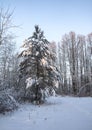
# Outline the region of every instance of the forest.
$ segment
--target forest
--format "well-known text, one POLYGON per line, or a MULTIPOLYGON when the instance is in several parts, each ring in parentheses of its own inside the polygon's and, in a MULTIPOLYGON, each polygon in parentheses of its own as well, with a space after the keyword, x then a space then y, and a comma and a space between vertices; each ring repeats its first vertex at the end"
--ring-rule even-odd
POLYGON ((13 110, 17 108, 19 103, 24 102, 30 102, 34 104, 42 104, 44 103, 46 98, 50 96, 55 95, 79 97, 85 97, 89 96, 92 97, 92 32, 91 32, 86 36, 85 36, 81 34, 76 34, 76 33, 72 31, 63 35, 61 40, 59 42, 55 42, 54 39, 52 42, 48 41, 49 40, 45 38, 45 34, 38 25, 34 26, 33 34, 27 38, 22 40, 24 40, 24 41, 21 47, 21 51, 16 52, 16 47, 15 36, 11 30, 18 27, 14 25, 13 25, 11 17, 12 17, 12 13, 9 12, 9 10, 0 9, 0 113, 4 113, 5 111, 9 111, 13 110))

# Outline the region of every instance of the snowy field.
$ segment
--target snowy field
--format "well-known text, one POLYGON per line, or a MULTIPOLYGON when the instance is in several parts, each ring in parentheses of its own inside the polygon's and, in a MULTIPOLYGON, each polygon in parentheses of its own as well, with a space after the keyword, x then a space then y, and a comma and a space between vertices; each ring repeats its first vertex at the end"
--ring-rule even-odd
POLYGON ((16 111, 12 113, 5 115, 0 115, 0 130, 92 130, 92 98, 88 97, 86 98, 82 98, 64 97, 51 97, 47 100, 46 104, 40 105, 42 106, 37 106, 29 104, 25 104, 20 106, 20 108, 16 111))

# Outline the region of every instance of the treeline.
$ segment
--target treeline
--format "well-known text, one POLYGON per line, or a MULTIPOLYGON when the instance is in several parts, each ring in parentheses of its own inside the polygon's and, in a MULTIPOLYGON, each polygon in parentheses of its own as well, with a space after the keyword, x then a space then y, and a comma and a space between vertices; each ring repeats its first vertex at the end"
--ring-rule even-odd
POLYGON ((18 106, 14 98, 13 99, 14 95, 14 94, 18 78, 18 61, 17 54, 15 54, 15 37, 12 32, 12 28, 13 30, 15 26, 13 25, 12 20, 12 13, 10 13, 9 9, 5 10, 2 8, 0 8, 0 113, 2 113, 6 111, 9 111, 14 109, 18 106))
POLYGON ((63 92, 66 94, 72 93, 76 95, 77 94, 82 90, 85 95, 92 95, 92 33, 91 33, 86 36, 82 35, 78 35, 74 32, 70 32, 69 34, 66 34, 62 37, 62 41, 58 43, 58 62, 59 68, 62 78, 63 87, 62 88, 63 92), (84 85, 84 88, 82 89, 79 88, 83 87, 84 85), (86 85, 86 90, 83 90, 85 88, 86 85))
POLYGON ((12 29, 16 28, 15 27, 12 22, 12 13, 9 12, 9 9, 5 10, 2 7, 0 10, 0 90, 6 89, 8 88, 12 88, 10 87, 15 86, 15 83, 17 79, 17 74, 18 64, 18 60, 17 56, 18 57, 16 53, 15 52, 16 45, 15 38, 14 34, 12 33, 12 29))

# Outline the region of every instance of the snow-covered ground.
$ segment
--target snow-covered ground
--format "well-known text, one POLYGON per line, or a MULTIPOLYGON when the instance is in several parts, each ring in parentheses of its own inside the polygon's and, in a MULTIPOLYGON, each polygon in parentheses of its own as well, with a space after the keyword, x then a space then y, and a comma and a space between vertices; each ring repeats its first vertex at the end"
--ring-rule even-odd
POLYGON ((86 98, 82 98, 64 97, 51 97, 47 100, 46 104, 40 105, 42 106, 37 106, 29 104, 27 104, 21 105, 19 109, 13 113, 12 113, 5 115, 0 115, 0 130, 92 130, 92 98, 88 97, 86 98))

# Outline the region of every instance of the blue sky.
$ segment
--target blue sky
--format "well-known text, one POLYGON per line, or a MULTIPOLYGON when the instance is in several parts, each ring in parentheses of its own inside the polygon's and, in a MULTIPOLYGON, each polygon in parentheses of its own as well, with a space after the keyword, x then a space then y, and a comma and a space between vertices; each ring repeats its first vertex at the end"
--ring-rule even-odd
POLYGON ((16 38, 17 44, 19 47, 25 39, 32 35, 32 34, 34 30, 34 25, 38 24, 44 32, 46 37, 49 41, 53 41, 53 40, 57 42, 61 40, 63 34, 67 33, 71 31, 75 31, 77 34, 81 34, 86 35, 91 32, 92 32, 92 0, 0 0, 0 5, 7 9, 8 5, 10 8, 10 10, 16 9, 14 10, 13 19, 14 24, 19 25, 22 27, 14 30, 15 34, 19 37, 16 38))

